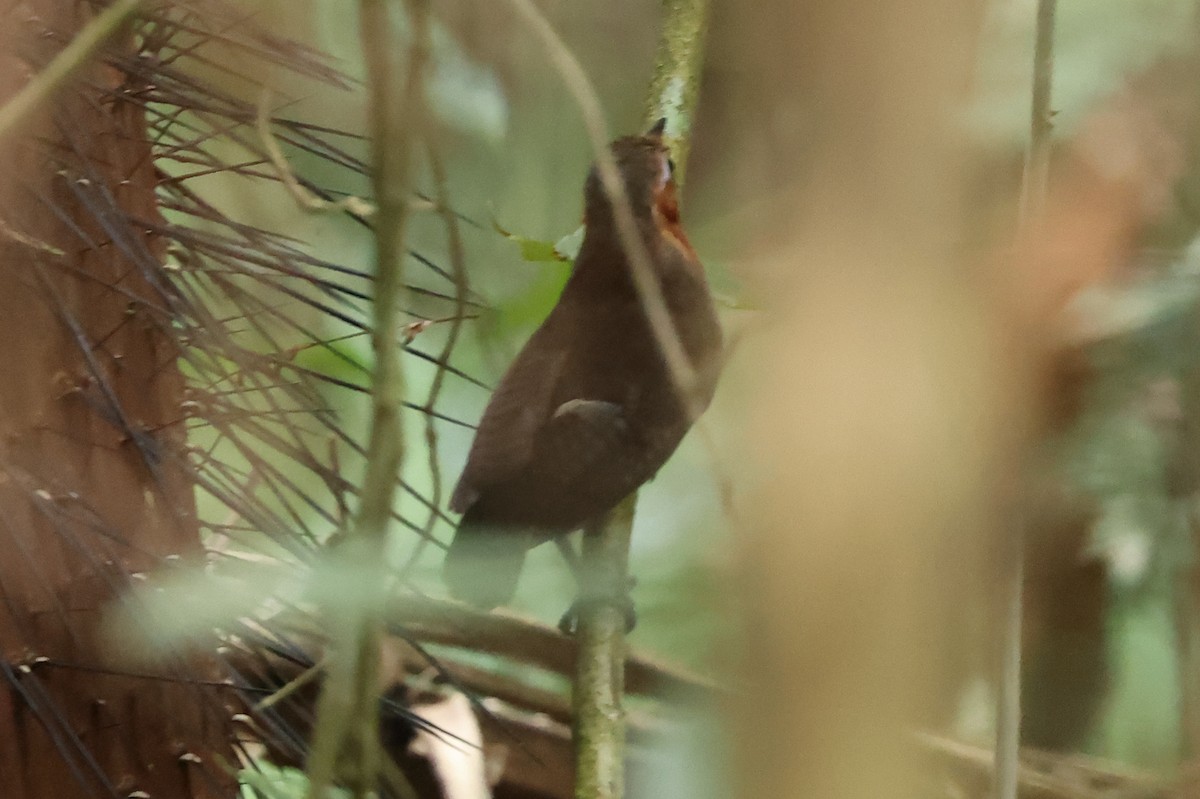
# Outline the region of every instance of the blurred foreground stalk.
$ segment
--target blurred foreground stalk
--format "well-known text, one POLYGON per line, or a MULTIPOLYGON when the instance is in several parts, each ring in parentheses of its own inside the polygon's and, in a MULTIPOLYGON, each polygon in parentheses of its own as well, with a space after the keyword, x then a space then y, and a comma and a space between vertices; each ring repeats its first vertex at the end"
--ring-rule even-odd
MULTIPOLYGON (((401 322, 399 296, 404 284, 403 265, 415 142, 421 137, 424 117, 424 79, 430 49, 430 12, 428 0, 408 0, 410 43, 406 68, 401 72, 399 60, 398 0, 360 0, 360 36, 366 60, 371 142, 373 192, 377 210, 373 223, 376 247, 372 331, 374 359, 371 424, 361 505, 342 551, 332 557, 345 557, 365 588, 347 604, 347 614, 330 625, 333 650, 319 703, 309 764, 309 799, 322 799, 337 770, 349 767, 350 772, 342 775, 357 796, 374 795, 383 764, 378 733, 379 661, 383 624, 380 612, 385 585, 384 550, 404 447, 401 407, 405 388, 400 362, 401 322)), ((398 771, 388 770, 394 789, 411 795, 411 788, 399 783, 398 771)))
POLYGON ((716 63, 721 74, 747 77, 729 93, 751 92, 767 118, 736 119, 725 140, 743 142, 728 168, 774 191, 754 216, 756 262, 743 266, 771 321, 746 338, 735 369, 748 384, 744 462, 757 478, 743 503, 738 579, 747 601, 740 661, 747 694, 735 707, 738 796, 913 797, 933 794, 908 732, 952 715, 957 694, 950 659, 962 649, 962 613, 983 606, 982 562, 1026 439, 1030 378, 1010 351, 990 272, 965 263, 967 148, 961 120, 981 22, 981 4, 944 0, 921 4, 889 2, 871 4, 775 0, 751 15, 713 22, 733 63, 716 63))

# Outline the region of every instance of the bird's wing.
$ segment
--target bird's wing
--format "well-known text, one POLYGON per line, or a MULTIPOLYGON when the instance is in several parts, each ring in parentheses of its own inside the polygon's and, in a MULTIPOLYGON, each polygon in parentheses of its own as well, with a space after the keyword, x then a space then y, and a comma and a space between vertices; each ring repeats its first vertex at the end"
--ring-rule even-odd
POLYGON ((581 399, 568 400, 557 407, 536 441, 537 457, 547 486, 560 485, 565 488, 581 489, 579 477, 590 474, 597 486, 604 483, 605 473, 626 473, 633 436, 625 408, 615 402, 581 399))
POLYGON ((561 377, 568 354, 569 342, 554 333, 552 318, 548 318, 527 343, 495 389, 480 421, 467 463, 451 498, 450 509, 464 513, 476 500, 481 489, 504 481, 522 470, 531 458, 537 433, 553 410, 551 406, 556 385, 561 377))

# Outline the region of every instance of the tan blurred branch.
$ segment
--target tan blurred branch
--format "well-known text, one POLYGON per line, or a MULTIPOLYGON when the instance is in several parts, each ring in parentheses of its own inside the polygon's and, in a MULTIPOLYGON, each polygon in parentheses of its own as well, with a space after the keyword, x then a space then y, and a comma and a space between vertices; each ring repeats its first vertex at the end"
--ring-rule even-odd
MULTIPOLYGON (((571 674, 579 643, 552 626, 505 611, 479 612, 459 603, 404 597, 391 602, 385 609, 386 619, 405 635, 424 642, 464 648, 498 655, 564 675, 571 674)), ((628 693, 667 696, 715 692, 721 690, 712 680, 641 653, 629 652, 625 661, 625 686, 628 693)))
POLYGON ((726 166, 805 164, 772 198, 767 229, 746 247, 761 254, 741 267, 751 279, 759 275, 770 322, 743 344, 742 362, 759 375, 745 388, 748 468, 756 479, 739 508, 739 588, 743 589, 747 622, 738 647, 748 688, 735 707, 739 726, 731 736, 739 764, 738 796, 928 797, 929 764, 916 759, 903 730, 953 717, 966 618, 987 584, 977 576, 995 512, 994 481, 1021 442, 1012 434, 1020 400, 999 363, 1002 350, 983 281, 966 280, 961 245, 970 211, 964 206, 969 148, 959 119, 982 10, 977 2, 880 3, 866 26, 859 6, 832 1, 797 4, 780 0, 746 18, 726 52, 744 43, 755 49, 725 68, 750 74, 728 91, 751 91, 770 112, 730 123, 736 133, 762 136, 726 166))
MULTIPOLYGON (((1017 774, 1017 783, 1021 799, 1100 799, 1104 797, 1125 797, 1143 799, 1162 799, 1191 794, 1179 794, 1176 790, 1190 784, 1185 778, 1173 786, 1157 774, 1124 768, 1109 762, 1097 761, 1080 755, 1063 755, 1027 749, 1021 751, 1017 774)), ((993 779, 994 754, 986 749, 967 743, 927 733, 917 733, 917 740, 920 746, 948 772, 968 782, 979 783, 993 779)))

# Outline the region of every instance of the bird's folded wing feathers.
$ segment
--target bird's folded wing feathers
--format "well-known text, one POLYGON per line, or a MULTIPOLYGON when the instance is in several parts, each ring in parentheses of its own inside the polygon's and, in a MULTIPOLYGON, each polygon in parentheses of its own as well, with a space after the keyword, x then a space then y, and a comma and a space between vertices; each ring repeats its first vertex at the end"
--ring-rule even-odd
POLYGON ((549 421, 540 432, 535 445, 538 462, 546 476, 548 485, 579 486, 580 477, 600 469, 607 471, 622 471, 633 452, 630 427, 623 407, 615 403, 577 398, 563 403, 556 408, 549 421))
POLYGON ((524 468, 531 458, 537 433, 552 412, 551 404, 556 385, 562 373, 568 353, 566 347, 549 345, 554 338, 549 319, 534 335, 510 367, 495 390, 480 422, 466 465, 450 501, 450 509, 464 513, 476 499, 481 488, 503 482, 524 468))

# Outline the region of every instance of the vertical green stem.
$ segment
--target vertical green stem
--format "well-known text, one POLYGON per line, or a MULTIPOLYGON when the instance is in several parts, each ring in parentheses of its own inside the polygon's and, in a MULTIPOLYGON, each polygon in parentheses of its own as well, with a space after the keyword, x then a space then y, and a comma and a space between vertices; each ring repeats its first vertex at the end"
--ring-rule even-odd
POLYGON ((386 578, 383 556, 399 470, 405 451, 401 408, 405 388, 400 360, 400 293, 403 288, 403 261, 413 169, 413 149, 424 120, 424 78, 430 50, 429 0, 408 0, 411 39, 405 72, 399 66, 398 0, 360 0, 360 35, 366 60, 373 189, 377 211, 373 221, 376 255, 373 301, 372 345, 375 359, 372 386, 372 415, 361 503, 342 553, 365 589, 347 604, 345 614, 332 628, 329 667, 320 699, 309 761, 309 799, 322 799, 336 772, 358 797, 376 793, 382 763, 378 735, 378 668, 382 623, 373 591, 382 594, 386 578))
MULTIPOLYGON (((1021 685, 1025 519, 1017 519, 1006 558, 1008 562, 1003 609, 1002 659, 998 694, 994 776, 992 791, 993 799, 1017 799, 1021 714, 1021 685)), ((1053 43, 1056 0, 1038 0, 1032 93, 1030 138, 1026 158, 1017 235, 1020 244, 1025 245, 1031 241, 1042 219, 1048 183, 1052 126, 1051 91, 1053 67, 1053 43)))
MULTIPOLYGON (((620 799, 624 794, 625 721, 623 706, 625 653, 625 610, 611 600, 625 595, 628 589, 628 557, 636 504, 636 493, 627 498, 596 527, 585 530, 583 554, 584 577, 577 631, 579 649, 573 697, 576 774, 575 799, 620 799)), ((663 0, 664 18, 655 75, 648 90, 647 127, 660 118, 667 117, 667 139, 673 151, 678 181, 683 178, 698 90, 708 12, 708 0, 663 0)))
POLYGON ((656 70, 648 91, 646 121, 648 126, 664 116, 667 120, 666 139, 672 149, 676 167, 676 180, 681 183, 685 172, 694 114, 699 94, 699 79, 703 58, 703 49, 709 14, 709 0, 663 0, 664 24, 657 57, 656 70))
POLYGON ((1040 223, 1047 193, 1053 123, 1051 100, 1053 69, 1053 40, 1057 0, 1038 0, 1031 107, 1030 138, 1026 155, 1022 189, 1018 236, 1026 240, 1033 234, 1040 223))
POLYGON ((372 398, 372 420, 361 506, 355 522, 356 535, 381 539, 390 519, 396 479, 404 450, 401 408, 404 386, 399 357, 401 352, 399 294, 403 286, 403 244, 407 227, 413 144, 420 121, 419 111, 422 73, 428 58, 428 2, 412 2, 413 31, 408 78, 402 103, 397 101, 397 68, 394 55, 398 38, 394 33, 390 0, 361 0, 361 35, 367 55, 370 123, 372 134, 373 187, 377 208, 374 224, 376 255, 373 306, 372 345, 375 358, 372 398))
POLYGON ((997 699, 995 754, 995 768, 993 776, 992 795, 994 799, 1017 799, 1019 784, 1019 758, 1022 684, 1021 680, 1022 646, 1021 642, 1023 609, 1025 520, 1021 518, 1014 526, 1012 538, 1004 555, 1007 566, 1007 572, 1003 581, 1002 629, 1000 678, 997 699))
MULTIPOLYGON (((1183 512, 1186 530, 1186 539, 1183 544, 1190 556, 1186 564, 1175 573, 1173 588, 1178 680, 1180 684, 1180 725, 1185 756, 1193 759, 1200 755, 1200 567, 1195 558, 1200 551, 1200 516, 1193 510, 1197 492, 1192 491, 1185 499, 1183 512)), ((1185 485, 1197 485, 1200 478, 1200 369, 1193 367, 1182 372, 1180 378, 1181 420, 1173 467, 1185 485)))
POLYGON ((636 496, 630 495, 598 525, 585 530, 578 626, 576 632, 579 649, 573 691, 573 710, 576 770, 575 799, 620 799, 624 791, 625 721, 623 706, 625 654, 625 611, 617 603, 603 600, 622 595, 627 589, 628 556, 636 496))

